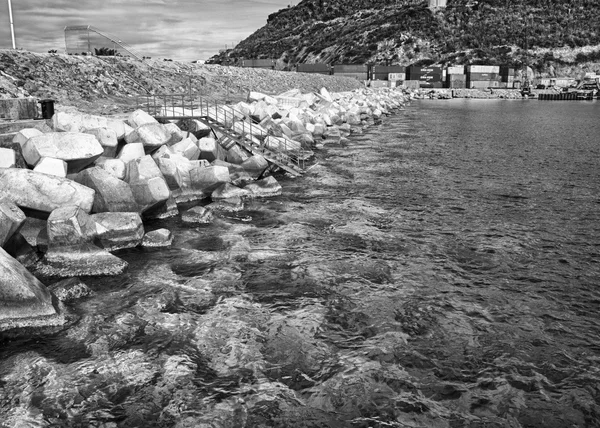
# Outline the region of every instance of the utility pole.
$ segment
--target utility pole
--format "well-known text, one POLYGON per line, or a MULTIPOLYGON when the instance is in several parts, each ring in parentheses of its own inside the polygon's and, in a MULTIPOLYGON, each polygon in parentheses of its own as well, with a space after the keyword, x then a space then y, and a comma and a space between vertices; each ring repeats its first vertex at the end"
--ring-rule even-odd
POLYGON ((9 18, 10 26, 11 30, 12 44, 13 49, 16 49, 15 37, 14 28, 13 17, 12 13, 11 0, 8 0, 8 4, 9 18))

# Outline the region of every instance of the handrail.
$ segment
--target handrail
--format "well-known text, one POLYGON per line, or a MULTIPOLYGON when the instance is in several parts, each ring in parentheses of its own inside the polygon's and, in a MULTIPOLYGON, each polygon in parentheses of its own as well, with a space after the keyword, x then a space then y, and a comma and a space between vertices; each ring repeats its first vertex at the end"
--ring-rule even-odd
MULTIPOLYGON (((264 154, 267 149, 264 139, 271 135, 262 129, 257 128, 250 117, 232 106, 219 104, 216 100, 210 97, 204 97, 189 93, 176 94, 146 95, 137 97, 138 108, 143 106, 147 112, 153 116, 167 118, 184 118, 207 117, 216 122, 230 133, 237 135, 249 142, 249 146, 254 150, 264 154), (150 99, 152 103, 139 103, 140 98, 150 99), (241 123, 241 131, 235 128, 236 123, 241 123), (177 113, 179 108, 181 108, 181 114, 177 113), (240 116, 243 120, 237 121, 240 116), (214 109, 214 115, 210 114, 214 109), (157 100, 161 102, 157 105, 157 100), (181 104, 177 105, 180 100, 181 104)), ((294 164, 304 169, 304 159, 301 155, 302 151, 301 146, 297 150, 289 144, 287 137, 280 138, 276 136, 278 144, 277 156, 282 161, 290 164, 294 164)))

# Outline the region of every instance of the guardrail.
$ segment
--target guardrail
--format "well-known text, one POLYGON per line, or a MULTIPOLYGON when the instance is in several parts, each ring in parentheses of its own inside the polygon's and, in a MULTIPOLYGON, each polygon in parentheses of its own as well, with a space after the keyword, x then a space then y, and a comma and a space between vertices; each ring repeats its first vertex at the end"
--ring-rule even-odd
POLYGON ((303 150, 301 144, 286 137, 277 137, 270 134, 261 126, 257 124, 246 114, 231 106, 220 104, 212 98, 196 96, 189 94, 173 94, 141 95, 136 98, 137 108, 145 111, 156 119, 167 120, 199 119, 214 130, 219 131, 254 152, 258 152, 265 155, 269 152, 276 152, 278 161, 295 165, 299 169, 304 170, 306 162, 312 152, 303 150))

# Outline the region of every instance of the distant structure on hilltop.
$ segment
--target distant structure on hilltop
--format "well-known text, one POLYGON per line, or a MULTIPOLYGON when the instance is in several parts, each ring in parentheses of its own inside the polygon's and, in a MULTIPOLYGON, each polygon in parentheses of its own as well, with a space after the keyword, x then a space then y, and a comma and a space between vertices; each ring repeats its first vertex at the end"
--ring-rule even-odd
POLYGON ((445 8, 446 6, 446 0, 429 0, 429 8, 433 11, 438 10, 436 9, 445 8))
POLYGON ((110 55, 131 56, 143 61, 144 56, 137 52, 129 45, 121 40, 116 36, 105 33, 94 27, 89 25, 79 25, 75 26, 67 26, 64 28, 66 53, 78 55, 110 55))

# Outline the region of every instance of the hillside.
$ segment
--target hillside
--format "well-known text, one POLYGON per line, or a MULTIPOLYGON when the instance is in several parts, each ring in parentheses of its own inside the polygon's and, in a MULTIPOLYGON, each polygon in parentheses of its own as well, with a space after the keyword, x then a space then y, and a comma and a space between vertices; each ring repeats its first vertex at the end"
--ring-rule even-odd
POLYGON ((303 0, 296 6, 283 9, 270 15, 266 24, 233 49, 211 59, 217 63, 225 58, 277 58, 279 68, 290 68, 297 63, 391 63, 405 65, 453 64, 484 63, 495 65, 503 64, 519 66, 528 61, 537 71, 544 72, 551 63, 557 70, 573 71, 573 67, 596 67, 600 57, 600 2, 594 0, 448 0, 446 8, 433 13, 429 10, 427 1, 403 0, 303 0))
POLYGON ((131 58, 117 57, 74 56, 58 54, 41 54, 18 50, 0 50, 0 98, 36 97, 40 99, 49 98, 57 101, 57 110, 64 106, 72 106, 82 111, 103 114, 112 114, 130 111, 135 108, 137 96, 151 94, 179 94, 192 92, 199 95, 211 98, 219 102, 245 100, 250 90, 270 94, 277 94, 296 88, 304 92, 313 92, 325 87, 334 92, 350 90, 360 87, 360 83, 354 79, 256 69, 247 69, 185 63, 170 61, 165 62, 149 60, 142 62, 131 58))

